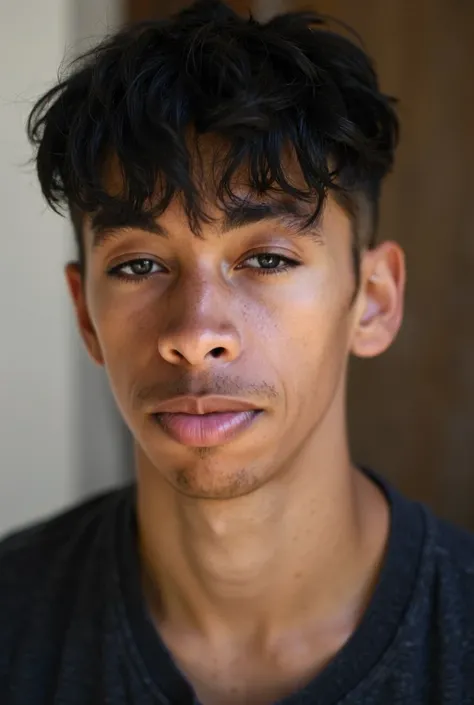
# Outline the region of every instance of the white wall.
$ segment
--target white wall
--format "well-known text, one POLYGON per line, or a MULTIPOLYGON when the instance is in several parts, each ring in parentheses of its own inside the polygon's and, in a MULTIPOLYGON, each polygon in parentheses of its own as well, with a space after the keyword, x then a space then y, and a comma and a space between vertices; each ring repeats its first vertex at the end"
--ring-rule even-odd
MULTIPOLYGON (((74 452, 79 461, 79 466, 75 476, 75 494, 79 498, 118 484, 131 475, 132 458, 129 436, 115 406, 105 375, 102 370, 92 366, 84 351, 83 346, 79 344, 74 347, 75 359, 74 375, 75 381, 74 452)), ((124 0, 75 0, 73 5, 72 30, 73 36, 72 53, 82 53, 119 25, 124 14, 124 0)))
POLYGON ((0 534, 11 528, 53 512, 122 477, 125 442, 103 377, 87 362, 80 348, 63 279, 63 265, 71 253, 71 233, 67 222, 47 210, 43 202, 31 167, 25 165, 31 154, 25 135, 24 125, 32 100, 54 81, 64 53, 86 48, 83 39, 89 35, 99 36, 119 19, 120 9, 113 0, 1 0, 0 5, 0 405, 0 534))

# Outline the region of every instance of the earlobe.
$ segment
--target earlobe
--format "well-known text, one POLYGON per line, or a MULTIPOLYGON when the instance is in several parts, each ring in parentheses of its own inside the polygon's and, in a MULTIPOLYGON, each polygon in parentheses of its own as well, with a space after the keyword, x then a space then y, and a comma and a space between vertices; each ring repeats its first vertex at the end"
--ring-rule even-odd
POLYGON ((365 253, 362 265, 361 289, 359 297, 359 312, 355 317, 355 326, 353 334, 351 350, 353 354, 359 357, 374 357, 384 352, 391 344, 399 331, 403 314, 403 302, 405 282, 405 268, 403 252, 397 243, 387 242, 375 249, 365 253))
POLYGON ((94 362, 99 365, 103 365, 104 362, 100 346, 94 326, 89 314, 84 289, 84 285, 83 276, 77 263, 68 263, 65 270, 66 279, 75 310, 76 318, 81 336, 86 346, 88 353, 94 362))

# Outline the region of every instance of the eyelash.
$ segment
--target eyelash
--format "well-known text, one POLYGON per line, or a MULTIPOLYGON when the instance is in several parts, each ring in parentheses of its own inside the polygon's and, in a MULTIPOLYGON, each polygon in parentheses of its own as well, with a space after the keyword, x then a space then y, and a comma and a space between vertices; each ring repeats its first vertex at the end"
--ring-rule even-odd
MULTIPOLYGON (((260 276, 273 276, 285 273, 301 264, 297 261, 277 253, 267 252, 260 252, 247 257, 241 265, 238 265, 237 269, 244 269, 244 263, 262 256, 267 256, 276 258, 282 262, 282 266, 274 268, 256 267, 246 267, 250 270, 260 276)), ((132 259, 115 266, 108 270, 107 274, 112 277, 125 281, 136 283, 144 281, 157 274, 161 271, 140 275, 134 275, 124 274, 123 269, 137 263, 148 262, 152 265, 158 265, 155 261, 146 257, 132 259)))

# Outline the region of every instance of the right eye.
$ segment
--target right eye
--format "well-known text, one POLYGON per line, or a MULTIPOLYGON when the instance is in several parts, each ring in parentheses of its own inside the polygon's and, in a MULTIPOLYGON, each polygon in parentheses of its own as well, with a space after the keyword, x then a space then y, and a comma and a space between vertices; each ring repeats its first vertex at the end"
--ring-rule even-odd
POLYGON ((158 263, 153 260, 145 258, 138 258, 121 263, 108 271, 109 275, 122 279, 137 281, 145 279, 157 273, 164 271, 162 267, 158 263))

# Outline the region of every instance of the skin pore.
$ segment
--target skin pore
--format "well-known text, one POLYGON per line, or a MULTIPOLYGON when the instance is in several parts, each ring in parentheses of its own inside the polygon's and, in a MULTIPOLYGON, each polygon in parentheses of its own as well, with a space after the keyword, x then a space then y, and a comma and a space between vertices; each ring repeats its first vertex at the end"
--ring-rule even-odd
POLYGON ((118 406, 135 438, 139 529, 145 596, 159 633, 204 705, 248 703, 267 705, 302 687, 327 664, 353 634, 370 599, 384 554, 389 529, 389 509, 378 488, 352 465, 347 440, 344 399, 349 354, 369 357, 382 353, 394 339, 401 322, 404 281, 404 258, 397 244, 387 243, 361 254, 360 286, 354 297, 355 280, 351 250, 354 235, 347 215, 330 194, 316 228, 302 233, 286 214, 242 215, 229 223, 209 204, 214 220, 203 224, 200 237, 195 236, 178 201, 174 201, 153 227, 104 225, 99 228, 89 216, 84 219, 85 271, 83 277, 77 265, 68 265, 67 276, 81 332, 93 360, 105 366, 118 406), (233 396, 262 410, 252 425, 228 442, 210 447, 183 446, 164 432, 153 413, 157 405, 177 395, 211 395, 233 396))

